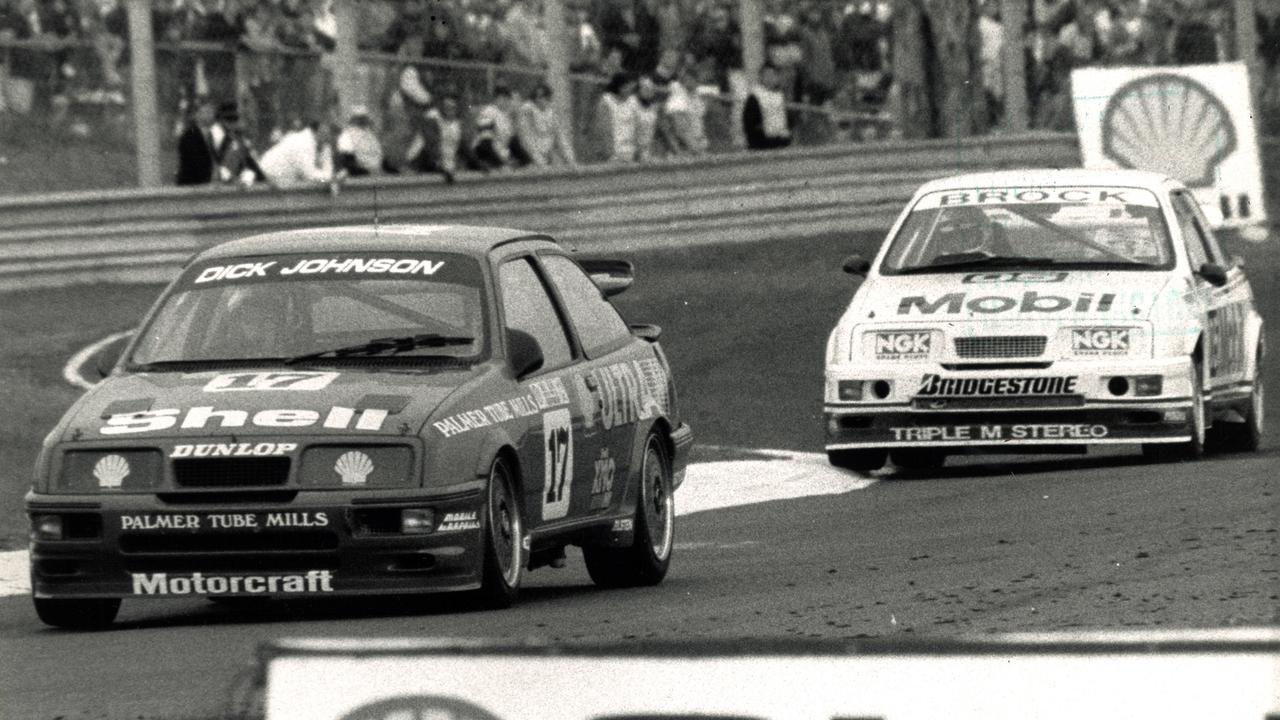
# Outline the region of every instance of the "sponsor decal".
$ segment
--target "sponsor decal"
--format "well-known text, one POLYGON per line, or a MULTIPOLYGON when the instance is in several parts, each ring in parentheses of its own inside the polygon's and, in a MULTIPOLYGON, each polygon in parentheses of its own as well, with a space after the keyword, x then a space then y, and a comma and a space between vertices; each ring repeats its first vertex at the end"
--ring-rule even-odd
POLYGON ((936 299, 930 299, 922 295, 902 297, 897 312, 901 315, 910 314, 914 311, 923 314, 957 314, 964 310, 977 314, 998 314, 1012 311, 1023 314, 1056 313, 1070 310, 1076 312, 1108 312, 1113 305, 1116 295, 1112 293, 1104 293, 1095 297, 1094 293, 1080 293, 1073 297, 1044 294, 1028 290, 1020 298, 1000 295, 990 295, 971 297, 965 292, 947 293, 936 299))
POLYGON ((1154 194, 1147 190, 1127 187, 1076 186, 1072 187, 1027 187, 971 188, 933 192, 925 195, 918 201, 912 210, 919 210, 963 206, 992 206, 1048 203, 1059 204, 1101 204, 1159 206, 1154 194))
POLYGON ((1087 356, 1124 355, 1129 352, 1131 345, 1131 330, 1123 328, 1078 328, 1071 331, 1071 347, 1074 354, 1087 356))
POLYGON ((170 458, 199 457, 235 457, 258 456, 273 456, 286 455, 297 449, 297 443, 278 443, 265 442, 261 443, 222 443, 178 444, 173 447, 170 454, 170 458))
POLYGON ((1109 434, 1109 428, 1100 424, 994 424, 894 427, 889 428, 894 441, 903 442, 1010 441, 1029 440, 1090 440, 1106 438, 1109 434))
POLYGON ((291 265, 283 265, 276 261, 251 262, 205 267, 192 282, 196 284, 220 281, 300 275, 351 274, 434 275, 444 267, 444 261, 418 258, 372 257, 320 258, 300 259, 291 265))
POLYGON ((336 462, 333 469, 339 476, 343 485, 362 485, 366 483, 368 475, 374 470, 374 464, 367 454, 359 451, 352 450, 341 455, 336 462))
POLYGON ((575 378, 586 430, 593 430, 598 426, 605 430, 665 414, 669 406, 668 389, 669 385, 667 371, 655 357, 635 361, 623 362, 593 369, 575 378))
POLYGON ((250 372, 221 374, 211 379, 203 388, 204 392, 287 390, 310 391, 321 390, 329 386, 340 374, 335 372, 316 372, 300 371, 298 372, 250 372))
POLYGON ((333 576, 330 570, 309 570, 302 574, 272 575, 209 575, 198 572, 187 575, 171 575, 167 573, 132 573, 132 591, 134 595, 210 595, 233 594, 296 594, 333 592, 332 582, 333 576))
POLYGON ((593 480, 590 504, 591 510, 597 510, 607 508, 611 502, 614 479, 616 471, 616 464, 610 453, 609 448, 601 448, 598 458, 593 463, 593 480))
POLYGON ((962 282, 966 284, 1022 283, 1051 283, 1062 282, 1068 277, 1068 273, 1063 271, 1049 272, 1017 271, 1015 272, 996 272, 974 273, 963 276, 962 282))
POLYGON ((614 521, 612 527, 612 532, 632 532, 634 529, 634 520, 631 518, 622 518, 614 521))
POLYGON ((569 408, 562 408, 543 414, 544 465, 544 491, 542 495, 542 519, 547 520, 564 518, 568 513, 572 493, 573 473, 573 448, 572 417, 569 408))
POLYGON ((436 529, 436 533, 443 533, 474 530, 478 530, 481 526, 479 521, 477 512, 471 511, 469 512, 451 512, 446 514, 443 518, 440 524, 436 529))
POLYGON ((130 514, 120 516, 120 530, 125 531, 204 530, 248 530, 286 528, 312 528, 329 526, 328 511, 306 511, 302 512, 229 513, 184 514, 178 513, 130 514))
POLYGON ((1047 396, 1068 395, 1076 393, 1077 376, 1066 376, 955 378, 950 378, 931 373, 924 376, 917 392, 917 396, 934 397, 1016 396, 1047 396))
POLYGON ((115 489, 122 487, 124 478, 130 474, 131 470, 129 464, 125 458, 116 454, 110 454, 98 460, 93 469, 92 474, 98 481, 100 488, 115 489))
POLYGON ((335 430, 380 431, 388 414, 387 410, 370 408, 362 410, 332 406, 323 417, 319 411, 304 409, 272 409, 257 411, 251 415, 248 411, 233 409, 216 409, 212 405, 188 408, 185 413, 180 409, 161 409, 111 415, 99 432, 104 435, 119 435, 155 432, 177 427, 184 429, 204 429, 214 420, 217 428, 236 428, 248 425, 269 428, 298 428, 319 425, 325 429, 335 430))
POLYGON ((478 409, 461 412, 444 418, 432 424, 445 437, 449 437, 475 429, 500 424, 514 419, 534 416, 545 410, 570 404, 569 394, 561 377, 531 382, 525 394, 488 405, 478 409))
POLYGON ((876 332, 874 345, 876 360, 908 360, 925 359, 930 355, 932 332, 876 332))

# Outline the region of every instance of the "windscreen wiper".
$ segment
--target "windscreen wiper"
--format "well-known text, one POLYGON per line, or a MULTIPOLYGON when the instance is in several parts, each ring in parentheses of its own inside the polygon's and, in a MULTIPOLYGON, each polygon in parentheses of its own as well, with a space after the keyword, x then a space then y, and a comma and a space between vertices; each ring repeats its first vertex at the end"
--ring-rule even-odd
POLYGON ((362 343, 304 354, 285 359, 283 363, 287 365, 328 358, 367 357, 383 354, 397 354, 424 347, 442 347, 472 344, 476 339, 472 337, 436 334, 432 333, 398 337, 378 338, 362 343))
POLYGON ((938 270, 950 270, 999 266, 1011 266, 1015 267, 1053 265, 1057 263, 1051 258, 998 255, 994 255, 979 251, 956 252, 937 256, 930 264, 903 269, 899 272, 904 274, 915 273, 926 273, 938 270))

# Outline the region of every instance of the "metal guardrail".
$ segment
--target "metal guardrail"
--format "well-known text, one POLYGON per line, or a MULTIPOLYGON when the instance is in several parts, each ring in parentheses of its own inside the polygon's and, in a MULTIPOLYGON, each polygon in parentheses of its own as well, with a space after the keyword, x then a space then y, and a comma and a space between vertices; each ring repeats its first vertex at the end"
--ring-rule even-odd
POLYGON ((169 280, 190 254, 217 242, 254 233, 297 227, 379 223, 477 224, 516 227, 548 232, 571 246, 627 251, 694 244, 745 242, 779 238, 798 238, 887 227, 914 189, 926 179, 959 172, 1000 167, 1076 166, 1079 162, 1075 137, 1067 134, 1032 134, 947 141, 891 142, 715 156, 696 162, 670 162, 636 167, 594 166, 574 171, 532 171, 500 176, 463 178, 451 186, 429 179, 403 177, 352 181, 335 196, 323 187, 285 191, 265 189, 188 188, 70 193, 0 199, 5 224, 0 231, 0 290, 106 282, 159 282, 169 280))

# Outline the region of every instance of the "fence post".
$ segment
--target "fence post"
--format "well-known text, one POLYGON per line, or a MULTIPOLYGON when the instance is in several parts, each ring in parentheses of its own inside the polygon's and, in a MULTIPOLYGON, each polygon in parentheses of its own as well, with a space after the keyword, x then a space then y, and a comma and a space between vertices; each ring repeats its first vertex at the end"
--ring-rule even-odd
POLYGON ((357 3, 353 1, 344 1, 333 4, 337 22, 337 32, 334 64, 336 71, 334 80, 338 95, 339 105, 339 122, 345 122, 349 115, 352 106, 366 104, 366 93, 362 87, 359 64, 357 3))
POLYGON ((1001 0, 1000 8, 1004 41, 1002 50, 1004 91, 1004 124, 1007 129, 1016 132, 1028 130, 1029 121, 1024 47, 1025 43, 1024 30, 1028 17, 1028 7, 1027 0, 1001 0))
POLYGON ((546 80, 553 93, 553 108, 559 122, 566 124, 569 138, 575 137, 575 114, 573 110, 572 88, 569 75, 569 58, 566 40, 566 24, 563 0, 545 0, 543 20, 546 29, 548 50, 546 80))
POLYGON ((760 0, 739 0, 740 17, 739 23, 742 45, 742 65, 749 84, 754 82, 765 60, 763 30, 763 18, 760 11, 760 0))
POLYGON ((161 185, 160 152, 160 142, 161 134, 156 94, 155 54, 152 32, 151 0, 127 0, 131 59, 131 88, 133 109, 138 181, 140 187, 157 187, 161 185))
POLYGON ((1247 65, 1253 99, 1255 103, 1259 98, 1259 92, 1263 87, 1257 47, 1257 39, 1255 14, 1256 9, 1254 0, 1233 0, 1235 57, 1247 65))

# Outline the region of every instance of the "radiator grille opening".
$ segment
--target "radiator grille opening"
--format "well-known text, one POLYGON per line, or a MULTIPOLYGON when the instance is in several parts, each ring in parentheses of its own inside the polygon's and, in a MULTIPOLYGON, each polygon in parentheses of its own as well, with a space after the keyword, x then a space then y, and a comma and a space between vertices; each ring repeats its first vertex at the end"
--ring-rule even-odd
POLYGON ((976 359, 983 358, 996 359, 1037 357, 1043 354, 1047 343, 1047 336, 980 336, 978 337, 955 338, 956 353, 959 357, 976 359))
POLYGON ((174 479, 177 486, 183 488, 217 488, 285 485, 288 479, 290 464, 290 457, 251 457, 247 458, 194 458, 173 460, 174 479))

